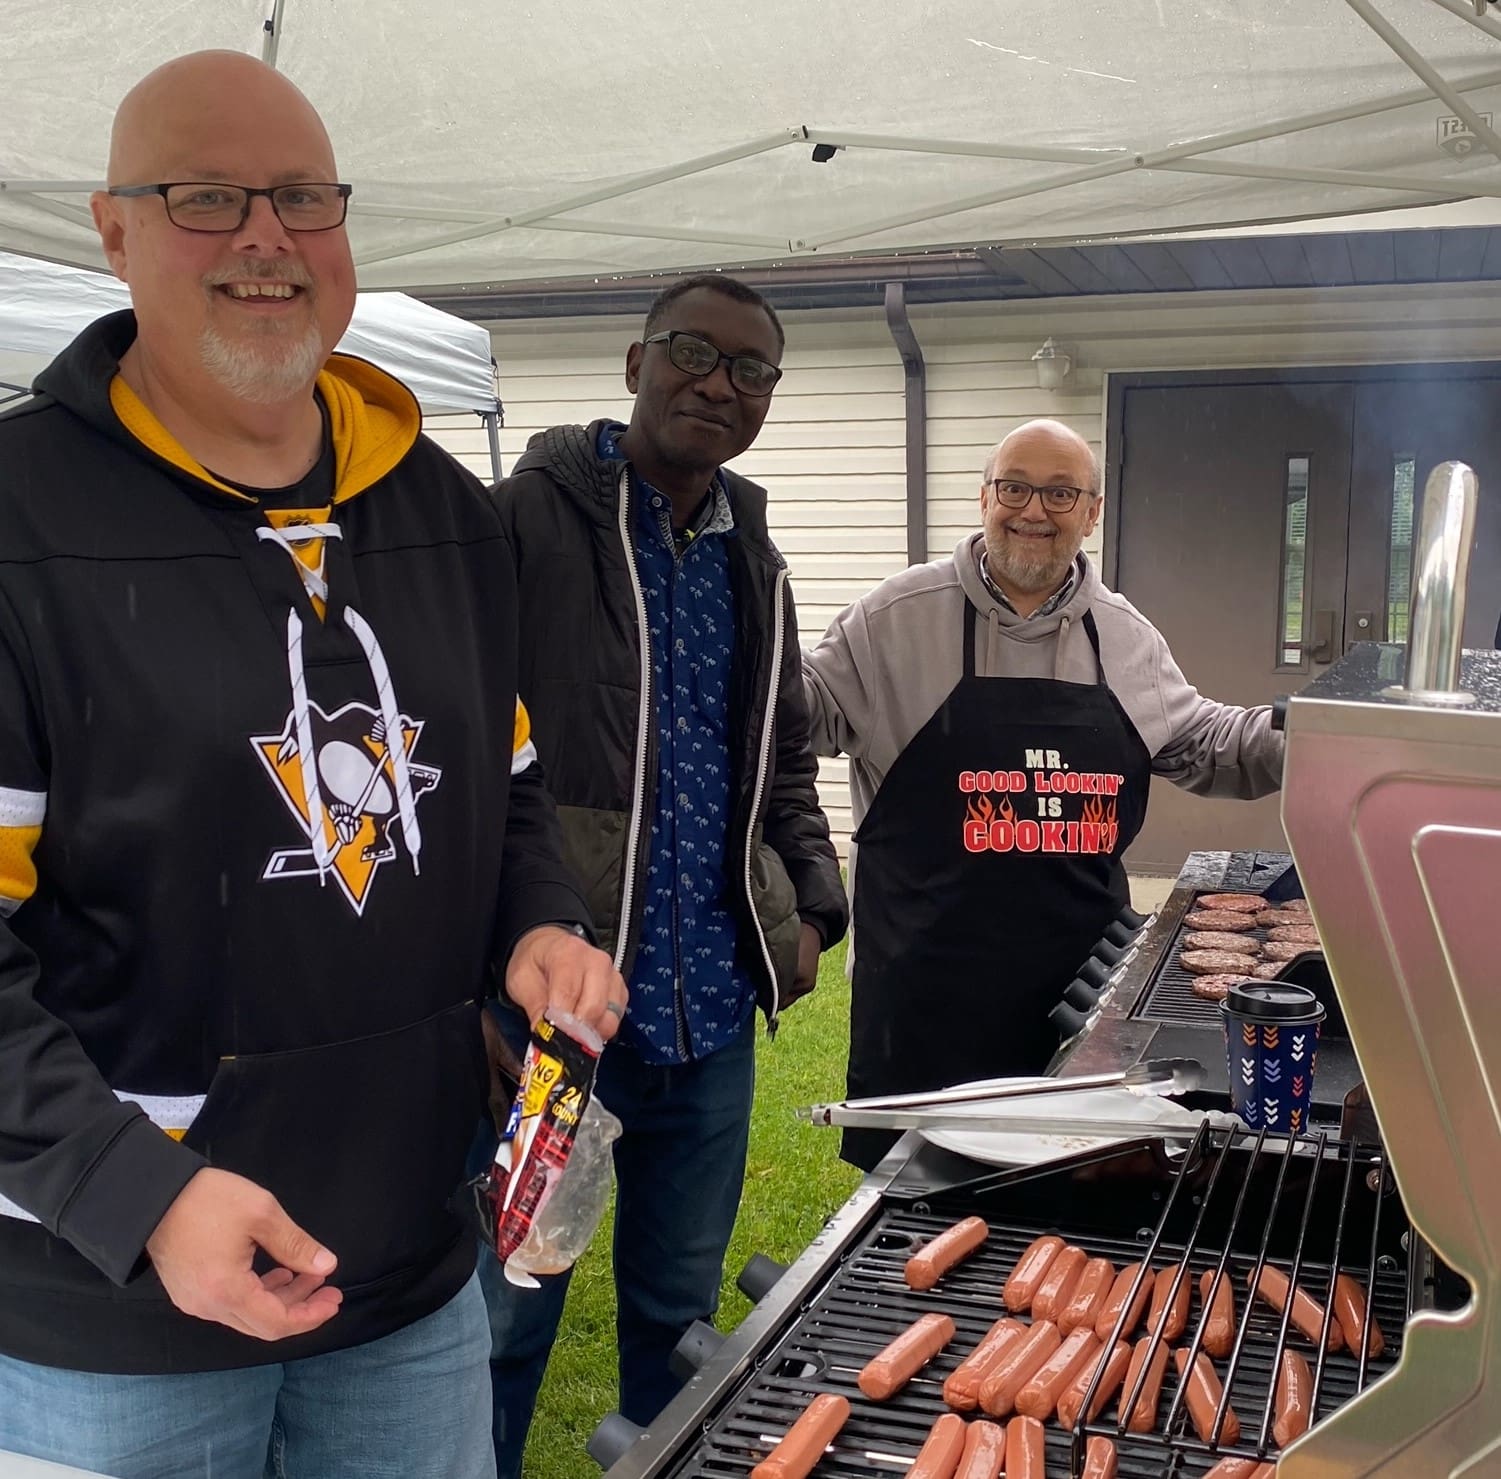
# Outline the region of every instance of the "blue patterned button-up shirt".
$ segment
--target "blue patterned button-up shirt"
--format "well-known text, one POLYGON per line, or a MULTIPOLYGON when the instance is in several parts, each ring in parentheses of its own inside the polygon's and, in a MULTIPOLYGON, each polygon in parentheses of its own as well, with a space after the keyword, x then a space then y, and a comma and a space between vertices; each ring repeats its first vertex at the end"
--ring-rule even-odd
MULTIPOLYGON (((674 541, 670 500, 636 475, 633 543, 648 625, 658 747, 639 948, 630 979, 630 1006, 621 1034, 647 1062, 672 1063, 705 1057, 735 1039, 754 1011, 755 991, 751 975, 736 961, 737 925, 729 903, 740 882, 728 845, 733 800, 728 724, 735 613, 726 546, 735 528, 723 482, 716 478, 708 505, 680 551, 674 541)), ((615 440, 625 429, 615 424, 601 431, 599 451, 606 458, 621 459, 615 440)))

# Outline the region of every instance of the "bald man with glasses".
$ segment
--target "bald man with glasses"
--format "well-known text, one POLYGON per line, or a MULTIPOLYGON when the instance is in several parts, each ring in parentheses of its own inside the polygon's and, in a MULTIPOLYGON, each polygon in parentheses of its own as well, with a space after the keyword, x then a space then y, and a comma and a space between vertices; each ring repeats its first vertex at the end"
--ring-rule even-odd
MULTIPOLYGON (((1008 435, 989 456, 978 493, 983 529, 962 539, 952 556, 895 575, 841 613, 802 665, 814 747, 822 755, 849 755, 854 820, 852 1036, 848 1086, 851 1097, 923 1090, 979 1078, 1042 1073, 1060 1042, 1048 1015, 1101 934, 1130 897, 1121 857, 1143 824, 1151 775, 1163 775, 1196 794, 1255 798, 1280 787, 1283 737, 1271 728, 1270 709, 1224 706, 1200 695, 1177 668, 1160 633, 1121 596, 1105 588, 1081 545, 1098 523, 1103 501, 1098 462, 1085 439, 1056 421, 1032 421, 1008 435)), ((844 1157, 869 1169, 896 1138, 884 1131, 846 1131, 844 1157)))

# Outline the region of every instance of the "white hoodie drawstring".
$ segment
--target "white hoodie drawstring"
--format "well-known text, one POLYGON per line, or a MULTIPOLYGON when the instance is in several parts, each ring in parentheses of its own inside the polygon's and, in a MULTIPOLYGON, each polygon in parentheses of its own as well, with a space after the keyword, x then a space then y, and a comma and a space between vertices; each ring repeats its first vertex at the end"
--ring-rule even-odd
POLYGON ((403 717, 398 706, 389 669, 375 633, 366 620, 354 608, 345 606, 345 621, 359 641, 377 690, 385 730, 387 751, 392 760, 398 810, 406 845, 411 855, 414 873, 420 873, 421 838, 411 784, 403 717))
POLYGON ((317 540, 342 538, 342 531, 336 523, 290 525, 285 528, 277 528, 267 525, 256 530, 257 538, 281 546, 290 556, 306 590, 310 596, 326 603, 328 589, 326 580, 322 575, 306 566, 297 555, 296 546, 317 540))
MULTIPOLYGON (((391 759, 399 817, 415 874, 420 872, 421 835, 413 796, 405 733, 405 721, 398 703, 388 665, 373 629, 357 611, 346 605, 343 618, 361 646, 377 695, 385 736, 386 751, 391 759)), ((334 862, 334 850, 329 843, 314 744, 302 654, 302 623, 295 609, 288 612, 288 669, 292 695, 293 718, 308 816, 308 834, 321 879, 334 862)), ((342 538, 342 530, 334 523, 257 528, 257 537, 286 550, 309 595, 327 603, 327 581, 298 558, 295 546, 317 539, 342 538)))
POLYGON ((305 674, 302 657, 302 624, 296 610, 288 610, 287 660, 292 696, 293 720, 307 813, 308 834, 321 882, 335 859, 326 834, 325 816, 318 773, 316 752, 313 744, 305 674))

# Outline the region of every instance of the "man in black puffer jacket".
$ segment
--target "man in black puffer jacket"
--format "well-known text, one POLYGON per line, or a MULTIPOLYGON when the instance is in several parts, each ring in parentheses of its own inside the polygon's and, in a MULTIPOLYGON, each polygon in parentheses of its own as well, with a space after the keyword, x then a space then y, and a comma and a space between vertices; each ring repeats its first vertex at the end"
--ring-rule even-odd
MULTIPOLYGON (((599 1095, 625 1126, 617 1148, 616 1274, 622 1413, 648 1424, 679 1387, 667 1357, 692 1321, 712 1318, 743 1179, 753 1080, 754 1013, 758 1004, 774 1033, 780 1010, 814 985, 819 952, 843 937, 848 906, 826 820, 817 802, 794 609, 784 561, 768 537, 765 490, 722 467, 755 440, 779 375, 784 335, 771 307, 742 283, 719 275, 682 280, 661 294, 626 359, 626 384, 637 397, 631 423, 557 427, 539 435, 494 495, 515 554, 521 602, 533 625, 522 632, 519 687, 564 831, 566 859, 583 885, 600 939, 632 986, 622 1032, 601 1061, 599 1095)), ((501 1476, 516 1475, 537 1390, 562 1308, 566 1277, 545 1281, 541 1292, 509 1288, 486 1259, 493 1330, 497 1450, 501 1476)))

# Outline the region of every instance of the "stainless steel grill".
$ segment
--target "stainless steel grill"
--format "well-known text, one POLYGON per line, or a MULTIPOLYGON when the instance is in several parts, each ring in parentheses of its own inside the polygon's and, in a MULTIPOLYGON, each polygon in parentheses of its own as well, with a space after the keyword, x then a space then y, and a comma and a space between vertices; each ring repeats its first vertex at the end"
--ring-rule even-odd
MULTIPOLYGON (((1147 1260, 1233 1280, 1239 1315, 1231 1354, 1215 1368, 1243 1427, 1235 1454, 1268 1455, 1275 1370, 1290 1338, 1290 1319, 1246 1297, 1246 1281, 1272 1262, 1329 1311, 1337 1272, 1359 1279, 1388 1342, 1382 1355, 1316 1353, 1314 1426, 1278 1457, 1277 1479, 1473 1479, 1501 1474, 1501 1015, 1494 923, 1501 896, 1501 654, 1459 652, 1448 640, 1417 645, 1434 660, 1413 662, 1399 646, 1364 644, 1289 704, 1283 817, 1322 938, 1349 1039, 1321 1043, 1312 1135, 1298 1140, 1205 1130, 1175 1164, 1161 1141, 1134 1142, 1038 1170, 988 1173, 909 1134, 608 1477, 745 1475, 820 1390, 849 1394, 854 1416, 817 1467, 816 1479, 904 1470, 942 1406, 941 1382, 1000 1314, 999 1284, 1031 1238, 1047 1230, 1119 1264, 1147 1260), (868 1403, 853 1385, 857 1370, 919 1314, 933 1308, 952 1314, 959 1338, 892 1402, 868 1403), (920 1242, 971 1213, 992 1227, 986 1247, 926 1295, 906 1290, 901 1263, 920 1242), (1334 1138, 1345 1089, 1364 1077, 1380 1140, 1334 1138)), ((1223 1071, 1223 1038, 1196 1004, 1190 1021, 1165 968, 1194 894, 1210 890, 1263 891, 1287 860, 1218 853, 1191 857, 1173 897, 1110 971, 1106 992, 1054 1067, 1062 1075, 1110 1073, 1149 1057, 1194 1057, 1223 1071)), ((1451 635, 1461 627, 1462 599, 1438 619, 1424 602, 1454 587, 1455 546, 1473 526, 1474 479, 1448 464, 1430 479, 1421 540, 1415 552, 1414 630, 1451 635)), ((1121 1473, 1145 1479, 1201 1479, 1218 1457, 1189 1424, 1175 1370, 1169 1373, 1156 1433, 1122 1435, 1112 1407, 1084 1430, 1116 1439, 1121 1473)), ((1048 1473, 1079 1474, 1083 1436, 1051 1431, 1048 1473)), ((1190 1355, 1202 1345, 1202 1311, 1188 1333, 1190 1355)))
MULTIPOLYGON (((1319 1357, 1303 1342, 1315 1371, 1315 1413, 1334 1411, 1396 1362, 1412 1301, 1429 1298, 1433 1278, 1426 1248, 1414 1242, 1378 1146, 1339 1144, 1321 1137, 1297 1141, 1204 1130, 1184 1154, 1169 1160, 1159 1142, 1142 1141, 1037 1171, 988 1172, 929 1149, 919 1152, 836 1259, 799 1288, 795 1271, 775 1290, 784 1318, 738 1361, 739 1374, 708 1396, 691 1388, 663 1417, 661 1436, 651 1435, 610 1471, 611 1479, 650 1475, 686 1479, 724 1479, 749 1474, 816 1394, 837 1391, 850 1399, 854 1414, 818 1467, 819 1477, 904 1471, 944 1407, 941 1384, 1001 1314, 1000 1287, 1020 1254, 1036 1236, 1052 1231, 1119 1266, 1145 1259, 1156 1269, 1186 1262, 1195 1288, 1205 1270, 1234 1281, 1237 1316, 1235 1348, 1220 1374, 1244 1427, 1234 1447, 1205 1444, 1195 1435, 1170 1372, 1155 1432, 1125 1435, 1113 1419, 1114 1403, 1084 1432, 1106 1434, 1116 1443, 1121 1474, 1146 1479, 1185 1479, 1204 1474, 1223 1453, 1276 1454, 1270 1435, 1274 1372, 1290 1336, 1288 1322, 1263 1302, 1246 1298, 1246 1281, 1272 1260, 1327 1309, 1335 1270, 1350 1274, 1371 1291, 1370 1308, 1388 1336, 1386 1351, 1374 1362, 1347 1353, 1319 1357), (854 1382, 863 1365, 922 1313, 949 1313, 959 1332, 950 1347, 890 1402, 864 1399, 854 1382), (924 1294, 906 1288, 902 1266, 913 1251, 961 1216, 984 1215, 993 1230, 984 1248, 924 1294), (696 1396, 704 1409, 701 1422, 682 1428, 673 1409, 696 1396), (968 1178, 922 1192, 912 1187, 957 1169, 968 1178)), ((1083 1445, 1053 1423, 1048 1434, 1050 1473, 1081 1473, 1083 1445)), ((1197 1353, 1201 1310, 1184 1337, 1197 1353)))

